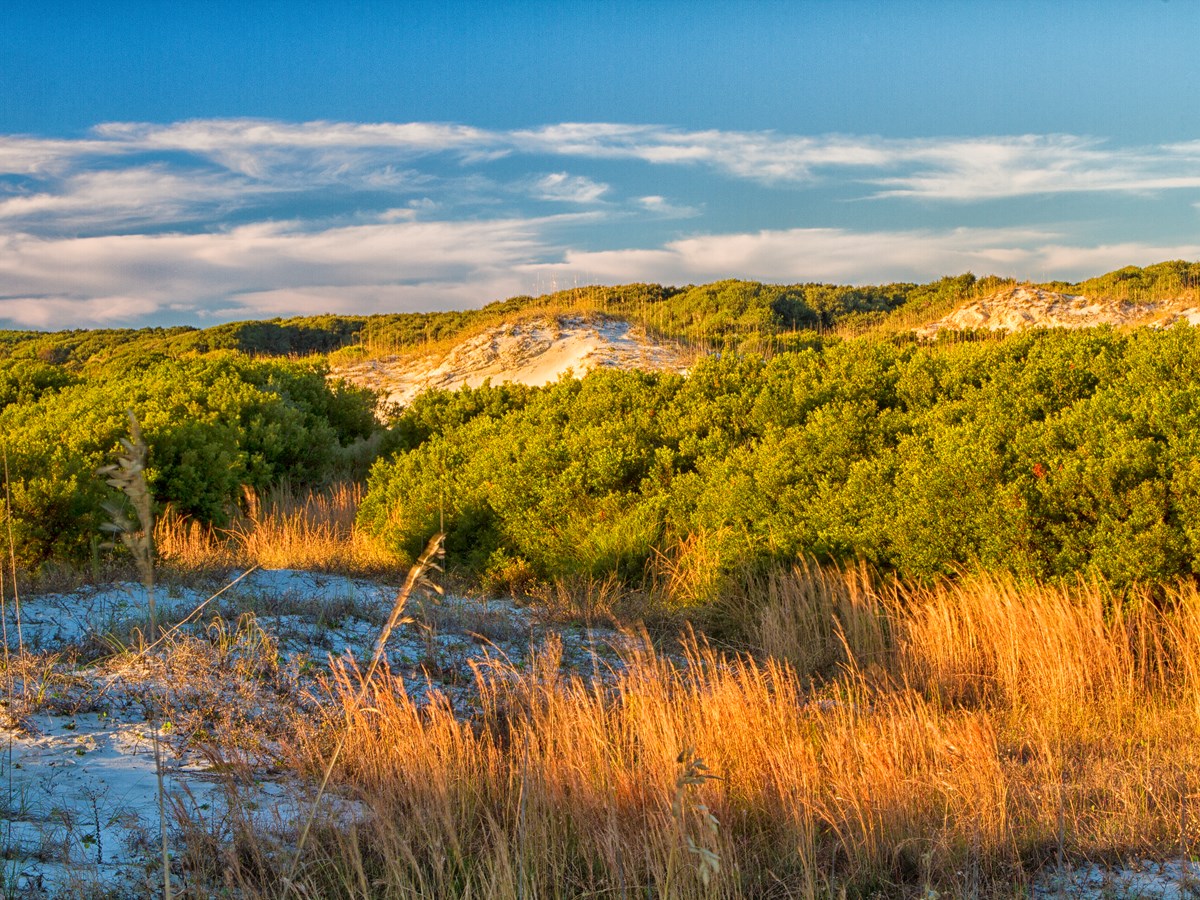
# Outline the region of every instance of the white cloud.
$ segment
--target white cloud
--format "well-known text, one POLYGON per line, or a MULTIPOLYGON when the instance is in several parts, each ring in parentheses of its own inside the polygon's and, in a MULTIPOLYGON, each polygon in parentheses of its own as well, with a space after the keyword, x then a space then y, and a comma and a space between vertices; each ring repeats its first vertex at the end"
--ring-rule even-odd
MULTIPOLYGON (((52 228, 55 216, 71 216, 72 223, 137 209, 136 221, 152 221, 156 210, 167 225, 203 196, 247 209, 268 193, 301 197, 336 186, 353 191, 397 194, 441 191, 457 203, 500 203, 514 191, 561 202, 593 203, 614 193, 611 186, 580 174, 516 174, 508 184, 481 175, 476 168, 505 155, 530 169, 546 156, 608 161, 627 160, 658 166, 704 168, 736 179, 799 188, 816 183, 837 188, 845 195, 966 202, 1029 195, 1074 192, 1148 193, 1200 187, 1200 141, 1141 147, 1113 147, 1100 140, 1068 135, 903 139, 840 135, 798 136, 765 131, 691 131, 655 125, 604 123, 567 123, 507 132, 443 123, 285 122, 255 119, 207 119, 167 124, 107 123, 81 141, 0 135, 0 172, 27 178, 22 194, 4 199, 4 216, 33 223, 39 215, 52 228), (446 169, 448 165, 468 168, 457 176, 446 169)), ((652 202, 639 204, 650 213, 669 214, 652 202)))
POLYGON ((599 200, 610 189, 607 184, 599 183, 583 176, 574 176, 564 172, 547 174, 532 181, 531 194, 538 199, 579 204, 591 204, 599 200))
POLYGON ((736 277, 775 282, 821 281, 852 282, 923 281, 968 270, 1042 279, 1082 277, 1126 265, 1200 256, 1200 244, 1150 244, 1134 242, 1081 246, 1044 231, 1020 228, 884 231, 801 229, 698 235, 650 247, 588 252, 572 249, 552 239, 554 232, 580 215, 536 219, 464 222, 397 221, 309 231, 292 224, 261 223, 212 234, 117 235, 53 239, 19 235, 0 236, 0 318, 25 327, 73 327, 143 323, 168 314, 196 321, 326 312, 359 313, 468 307, 557 284, 653 282, 681 284, 736 277))
POLYGON ((210 160, 230 170, 256 179, 271 179, 302 173, 303 177, 331 180, 393 168, 398 161, 409 161, 426 155, 458 152, 468 161, 479 161, 509 152, 500 134, 462 125, 420 122, 408 123, 355 123, 320 121, 291 123, 274 120, 237 118, 192 120, 165 125, 146 123, 107 123, 96 127, 93 133, 115 146, 137 151, 180 152, 210 160))
POLYGON ((355 123, 320 121, 290 123, 277 120, 236 118, 232 119, 198 119, 163 125, 148 123, 108 123, 97 126, 93 132, 100 138, 145 149, 165 149, 204 153, 217 153, 239 148, 261 147, 326 149, 361 148, 389 148, 419 153, 440 152, 460 148, 473 151, 497 141, 494 132, 462 125, 421 122, 407 123, 355 123))
POLYGON ((636 198, 635 204, 645 211, 667 218, 688 218, 697 216, 701 214, 701 210, 697 207, 672 203, 660 195, 651 195, 636 198))
POLYGON ((394 300, 409 309, 424 308, 449 292, 468 305, 498 298, 486 292, 491 283, 515 284, 513 271, 542 252, 541 233, 554 219, 471 222, 399 222, 305 231, 276 223, 245 226, 220 233, 197 234, 123 235, 52 239, 19 234, 0 237, 0 316, 24 326, 77 327, 146 318, 165 311, 185 312, 200 317, 233 304, 252 313, 256 296, 269 304, 260 314, 282 314, 279 297, 307 295, 306 308, 346 309, 355 298, 375 297, 374 308, 381 309, 394 300))
POLYGON ((1143 266, 1167 260, 1185 259, 1200 260, 1200 242, 1182 243, 1161 243, 1151 244, 1133 241, 1095 245, 1090 247, 1061 244, 1050 244, 1037 248, 1034 257, 1037 267, 1032 272, 1044 271, 1051 273, 1047 278, 1079 279, 1100 274, 1130 265, 1143 266))
POLYGON ((876 197, 907 197, 949 200, 971 200, 1069 192, 1143 192, 1200 187, 1200 141, 1159 146, 1117 148, 1097 139, 1068 135, 1026 135, 971 138, 888 139, 866 136, 789 136, 768 132, 685 131, 657 126, 573 123, 511 133, 518 150, 603 159, 635 159, 655 164, 706 166, 733 176, 766 183, 800 183, 840 178, 877 186, 876 197))
POLYGON ((139 321, 160 311, 159 304, 147 298, 115 296, 81 298, 58 296, 42 296, 33 298, 0 298, 0 321, 6 321, 23 328, 53 330, 88 327, 125 326, 139 321))
POLYGON ((607 123, 569 123, 530 130, 511 132, 511 138, 516 148, 523 151, 605 159, 634 159, 661 165, 704 165, 735 176, 763 182, 807 182, 815 177, 814 170, 820 167, 866 167, 886 165, 891 157, 887 145, 877 139, 834 136, 780 136, 774 132, 688 131, 652 125, 623 125, 607 123))
POLYGON ((34 193, 0 194, 0 220, 20 220, 37 219, 59 225, 105 224, 109 226, 170 221, 192 216, 202 209, 211 210, 235 203, 239 205, 252 195, 274 192, 270 186, 211 172, 174 173, 162 164, 121 169, 78 172, 54 184, 54 188, 34 193))
POLYGON ((0 135, 0 174, 34 175, 40 176, 57 174, 88 157, 122 155, 128 150, 120 144, 102 140, 45 139, 18 135, 12 136, 0 135))
POLYGON ((886 283, 896 281, 924 281, 968 271, 1039 279, 1076 279, 1131 264, 1142 265, 1166 259, 1199 257, 1200 244, 1154 245, 1133 242, 1089 247, 1064 244, 1060 235, 1032 229, 1011 228, 856 232, 839 229, 794 229, 731 234, 703 235, 670 242, 659 248, 588 252, 568 251, 560 264, 530 266, 529 270, 561 281, 573 277, 601 283, 647 281, 677 284, 699 283, 731 277, 774 282, 886 283))
POLYGON ((1182 147, 1109 148, 1101 141, 1066 135, 1029 136, 912 142, 905 148, 897 147, 895 165, 909 164, 912 170, 895 176, 873 177, 871 181, 883 188, 876 196, 909 197, 964 201, 1067 192, 1125 192, 1134 193, 1200 187, 1200 143, 1189 153, 1182 147))
POLYGON ((1200 187, 1200 142, 1116 149, 1101 140, 1069 135, 1033 135, 962 138, 895 139, 864 136, 790 136, 769 132, 685 131, 657 126, 575 123, 515 132, 511 136, 517 150, 602 159, 635 159, 654 164, 705 166, 737 177, 765 183, 802 183, 840 178, 879 187, 875 197, 913 197, 948 200, 971 200, 1069 192, 1143 192, 1200 187))
POLYGON ((838 135, 804 136, 611 123, 569 123, 509 131, 436 123, 283 122, 254 119, 212 119, 166 124, 108 123, 81 140, 0 135, 0 319, 40 327, 150 321, 169 312, 200 319, 329 310, 425 309, 471 305, 557 283, 655 281, 679 284, 736 276, 771 281, 864 281, 924 280, 969 269, 1036 278, 1074 278, 1129 264, 1200 255, 1200 248, 1184 241, 1140 242, 1133 231, 1092 242, 1058 231, 1017 228, 866 230, 810 227, 738 232, 706 218, 705 189, 717 172, 722 193, 744 180, 802 192, 817 184, 841 197, 962 202, 1069 192, 1145 194, 1200 187, 1200 141, 1116 148, 1101 140, 1068 135, 901 139, 838 135), (645 170, 624 181, 631 164, 688 169, 697 206, 680 205, 645 183, 645 170), (600 243, 609 232, 580 230, 599 221, 628 223, 641 245, 613 250, 600 243), (576 205, 574 214, 536 218, 525 208, 531 199, 576 205), (667 221, 695 218, 693 235, 672 239, 667 221), (583 160, 602 165, 606 180, 557 167, 583 168, 583 160))

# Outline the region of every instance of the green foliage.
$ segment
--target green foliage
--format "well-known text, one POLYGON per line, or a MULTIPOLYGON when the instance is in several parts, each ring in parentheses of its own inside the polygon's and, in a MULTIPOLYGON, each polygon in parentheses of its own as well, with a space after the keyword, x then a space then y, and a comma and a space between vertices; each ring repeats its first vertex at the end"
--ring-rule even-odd
POLYGON ((679 288, 650 284, 575 288, 537 297, 519 296, 471 310, 365 316, 321 316, 228 323, 201 330, 187 327, 56 332, 0 332, 0 358, 36 359, 75 370, 140 365, 153 358, 180 358, 229 349, 254 357, 288 357, 330 354, 345 362, 367 355, 408 351, 463 337, 473 331, 533 315, 600 315, 636 322, 658 336, 682 340, 708 349, 764 352, 800 348, 813 343, 815 333, 844 325, 859 330, 879 326, 907 308, 923 310, 931 304, 957 301, 980 284, 969 274, 924 285, 844 286, 825 284, 772 285, 732 280, 679 288))
POLYGON ((862 339, 831 341, 769 357, 728 353, 700 362, 689 376, 603 371, 536 390, 428 395, 402 415, 396 454, 376 465, 359 519, 366 528, 412 556, 444 523, 452 562, 496 582, 512 560, 541 577, 618 572, 631 583, 677 571, 703 554, 703 564, 725 575, 811 556, 832 561, 866 560, 916 578, 979 566, 1051 578, 1094 573, 1122 583, 1200 572, 1200 331, 1180 326, 1167 332, 1045 331, 986 341, 923 345, 862 339))
POLYGON ((1200 286, 1200 262, 1176 260, 1163 262, 1142 268, 1129 266, 1074 285, 1063 285, 1065 289, 1090 296, 1096 296, 1135 301, 1146 301, 1172 299, 1190 291, 1194 293, 1200 286))
POLYGON ((38 359, 0 360, 0 410, 14 403, 29 403, 36 402, 44 395, 50 394, 76 382, 76 378, 61 366, 47 363, 38 359))
MULTIPOLYGON (((373 469, 360 520, 372 532, 414 557, 444 521, 449 552, 460 567, 494 581, 618 572, 627 580, 683 583, 696 600, 719 589, 721 576, 811 555, 826 560, 863 559, 918 577, 979 565, 1050 577, 1092 572, 1126 582, 1200 570, 1200 352, 1194 330, 950 336, 925 345, 903 330, 940 316, 968 297, 989 294, 1012 283, 969 273, 921 285, 771 285, 733 280, 679 288, 646 284, 581 288, 493 303, 476 310, 377 316, 326 316, 192 328, 0 333, 0 429, 10 461, 13 522, 23 560, 82 554, 98 526, 107 488, 94 476, 122 435, 127 409, 136 411, 151 449, 148 476, 156 502, 220 523, 247 485, 317 484, 364 463, 379 446, 388 458, 373 469), (537 389, 506 385, 424 395, 392 415, 391 429, 376 442, 370 393, 327 381, 324 366, 293 359, 325 354, 351 357, 430 346, 503 321, 544 314, 609 316, 638 323, 652 333, 716 351, 685 377, 607 371, 537 389)), ((1144 301, 1200 291, 1200 264, 1179 261, 1119 270, 1068 289, 1144 301)))
POLYGON ((521 384, 507 383, 496 386, 486 382, 478 388, 464 388, 454 392, 430 391, 420 394, 407 406, 394 411, 389 434, 385 446, 385 452, 396 449, 410 450, 420 445, 432 435, 463 424, 479 416, 498 418, 525 405, 531 392, 529 388, 521 384))
MULTIPOLYGON (((14 530, 19 556, 31 565, 53 556, 80 557, 103 521, 102 505, 110 491, 96 475, 127 430, 127 410, 136 412, 150 450, 147 478, 156 501, 207 521, 222 522, 246 485, 261 490, 285 479, 296 484, 321 484, 337 474, 351 445, 367 437, 373 429, 372 394, 328 383, 322 366, 282 361, 254 361, 230 352, 182 360, 146 359, 141 366, 98 375, 50 379, 53 387, 21 393, 0 412, 0 427, 8 459, 14 530)), ((39 369, 33 368, 25 382, 44 384, 39 369)))

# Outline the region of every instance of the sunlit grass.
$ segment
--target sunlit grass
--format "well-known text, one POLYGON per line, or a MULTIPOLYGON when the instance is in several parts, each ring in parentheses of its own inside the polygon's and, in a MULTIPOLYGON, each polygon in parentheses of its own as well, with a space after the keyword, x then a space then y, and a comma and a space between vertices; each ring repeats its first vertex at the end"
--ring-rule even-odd
POLYGON ((362 574, 396 573, 397 558, 357 528, 354 521, 364 488, 357 484, 341 484, 323 491, 299 493, 279 488, 261 499, 252 490, 246 490, 244 509, 226 528, 211 527, 169 512, 160 518, 154 538, 160 558, 179 571, 205 571, 257 565, 263 568, 289 568, 362 574))
POLYGON ((293 890, 270 873, 287 854, 258 835, 245 835, 231 866, 252 896, 491 897, 646 896, 739 897, 882 895, 1010 896, 1040 868, 1066 861, 1187 854, 1197 842, 1187 806, 1197 787, 1200 668, 1200 593, 1184 586, 1155 602, 1141 595, 1118 606, 1104 584, 1061 588, 983 577, 928 588, 874 587, 860 574, 827 579, 806 570, 777 583, 762 616, 762 635, 774 634, 776 654, 806 660, 817 669, 803 672, 777 658, 726 654, 691 636, 677 653, 663 654, 643 639, 603 684, 563 669, 553 645, 527 670, 503 664, 476 669, 478 708, 472 716, 444 701, 421 708, 397 679, 385 674, 372 681, 361 704, 362 676, 345 660, 333 667, 326 717, 291 743, 296 767, 311 777, 320 775, 335 740, 343 743, 331 787, 355 805, 314 830, 293 890), (826 651, 791 650, 780 619, 788 614, 819 627, 826 651))

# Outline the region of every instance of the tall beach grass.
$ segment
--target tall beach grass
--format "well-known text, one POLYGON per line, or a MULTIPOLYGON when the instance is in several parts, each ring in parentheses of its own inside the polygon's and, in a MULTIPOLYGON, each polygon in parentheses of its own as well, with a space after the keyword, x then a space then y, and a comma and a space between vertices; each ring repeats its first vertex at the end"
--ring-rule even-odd
POLYGON ((159 519, 154 538, 161 560, 181 571, 198 571, 256 565, 266 568, 293 568, 361 574, 396 573, 397 558, 356 527, 355 516, 365 488, 360 484, 338 484, 322 491, 300 492, 278 487, 262 497, 246 488, 243 507, 225 528, 209 526, 169 511, 159 519))
POLYGON ((319 777, 335 744, 341 747, 330 788, 351 804, 315 827, 292 886, 278 878, 287 850, 247 832, 225 863, 250 896, 447 897, 689 897, 1018 896, 1038 871, 1072 863, 1191 854, 1200 831, 1193 809, 1200 766, 1200 593, 1191 585, 1119 599, 1102 583, 1055 587, 980 575, 930 587, 875 586, 864 572, 828 573, 804 569, 780 577, 768 591, 757 628, 774 655, 726 654, 689 635, 677 653, 662 653, 643 637, 600 683, 565 671, 553 642, 524 670, 502 663, 475 669, 480 708, 468 716, 446 699, 419 707, 400 680, 383 671, 368 683, 347 660, 334 665, 327 717, 290 743, 291 759, 300 772, 319 777))

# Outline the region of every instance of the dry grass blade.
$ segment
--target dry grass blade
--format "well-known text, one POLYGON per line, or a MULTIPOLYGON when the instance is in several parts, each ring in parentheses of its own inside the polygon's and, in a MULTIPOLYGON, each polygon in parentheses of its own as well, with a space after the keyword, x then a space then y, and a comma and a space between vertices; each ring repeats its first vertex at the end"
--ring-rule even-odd
MULTIPOLYGON (((17 567, 13 526, 11 489, 7 448, 7 441, 0 442, 0 448, 3 452, 5 519, 7 533, 12 592, 19 653, 24 655, 24 645, 22 627, 20 597, 17 579, 17 567)), ((5 664, 8 681, 8 696, 13 697, 13 684, 10 666, 7 626, 7 613, 3 585, 3 575, 0 573, 0 615, 4 622, 3 632, 5 664)))
MULTIPOLYGON (((167 642, 188 624, 194 621, 205 608, 213 601, 235 586, 257 570, 259 566, 255 565, 233 579, 195 606, 188 614, 178 621, 169 629, 164 631, 149 645, 139 648, 139 654, 149 654, 167 642)), ((93 697, 93 702, 98 702, 117 681, 110 681, 98 690, 93 697)), ((124 648, 117 643, 113 649, 123 653, 124 648)))
POLYGON ((198 604, 183 618, 179 620, 168 630, 163 632, 153 644, 145 648, 145 652, 150 652, 180 631, 186 625, 195 620, 208 604, 219 597, 245 579, 261 567, 254 565, 230 581, 198 604))
MULTIPOLYGON (((441 587, 427 580, 430 571, 440 571, 440 567, 435 560, 440 559, 443 552, 444 533, 437 533, 429 542, 423 553, 410 569, 405 581, 397 595, 390 614, 376 640, 370 665, 363 677, 358 693, 353 702, 347 709, 347 722, 351 719, 364 699, 385 652, 387 642, 395 628, 404 621, 403 613, 413 592, 420 587, 426 587, 441 594, 441 587)), ((303 851, 320 803, 345 742, 345 734, 336 743, 328 761, 304 826, 298 839, 286 880, 285 890, 295 889, 295 878, 303 851)))
POLYGON ((157 787, 157 801, 160 819, 161 839, 161 850, 163 881, 163 892, 164 900, 172 900, 172 891, 168 837, 165 806, 165 795, 163 779, 163 762, 161 745, 158 726, 156 725, 153 732, 153 741, 157 787))

